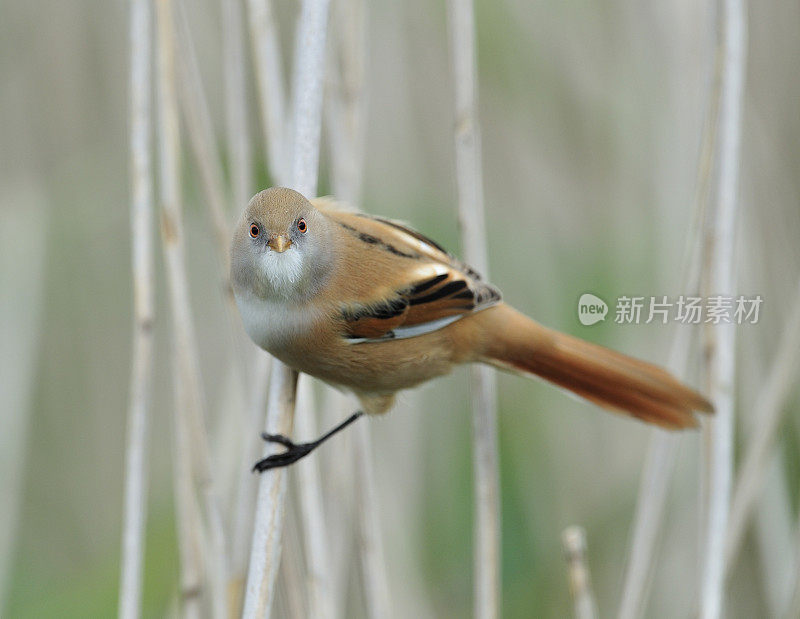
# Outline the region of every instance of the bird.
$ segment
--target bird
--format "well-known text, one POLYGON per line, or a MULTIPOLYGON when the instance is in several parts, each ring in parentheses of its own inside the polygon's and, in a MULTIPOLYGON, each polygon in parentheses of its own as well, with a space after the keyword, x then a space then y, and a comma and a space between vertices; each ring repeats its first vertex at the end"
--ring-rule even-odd
POLYGON ((292 464, 364 414, 381 415, 392 407, 397 392, 449 373, 457 364, 482 363, 513 373, 542 378, 601 407, 672 430, 697 426, 696 412, 711 413, 714 407, 705 397, 658 366, 544 326, 505 303, 498 289, 436 242, 399 221, 363 213, 330 197, 308 199, 290 188, 271 187, 254 195, 236 225, 230 252, 230 280, 244 328, 254 343, 288 366, 356 395, 361 409, 315 441, 300 444, 283 435, 263 433, 264 440, 283 445, 286 450, 258 461, 253 470, 263 471, 292 464))

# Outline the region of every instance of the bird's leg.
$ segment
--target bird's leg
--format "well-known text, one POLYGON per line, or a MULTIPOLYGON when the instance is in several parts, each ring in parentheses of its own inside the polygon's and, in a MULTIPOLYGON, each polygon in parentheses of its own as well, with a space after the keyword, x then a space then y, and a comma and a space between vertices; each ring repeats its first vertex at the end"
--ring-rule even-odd
POLYGON ((286 467, 304 457, 329 438, 348 426, 363 415, 363 411, 358 411, 344 421, 314 441, 306 443, 296 443, 284 435, 263 433, 261 435, 262 439, 268 442, 277 443, 286 447, 286 451, 271 455, 256 462, 252 471, 262 472, 274 468, 286 467))

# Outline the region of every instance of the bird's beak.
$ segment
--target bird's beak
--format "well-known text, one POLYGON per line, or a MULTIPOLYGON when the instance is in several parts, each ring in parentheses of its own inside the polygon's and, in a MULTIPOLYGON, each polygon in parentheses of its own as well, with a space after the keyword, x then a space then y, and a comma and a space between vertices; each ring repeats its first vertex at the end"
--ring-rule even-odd
POLYGON ((278 234, 280 235, 274 235, 269 238, 267 243, 270 248, 278 253, 282 253, 288 249, 291 245, 291 240, 287 236, 278 234))

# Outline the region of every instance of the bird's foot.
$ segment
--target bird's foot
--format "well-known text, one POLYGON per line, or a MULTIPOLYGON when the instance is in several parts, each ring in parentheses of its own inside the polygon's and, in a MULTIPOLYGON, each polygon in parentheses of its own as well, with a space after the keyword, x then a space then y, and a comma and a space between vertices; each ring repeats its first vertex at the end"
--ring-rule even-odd
POLYGON ((286 451, 274 454, 260 460, 253 465, 253 471, 262 472, 271 469, 284 467, 294 463, 307 455, 326 440, 352 423, 364 413, 359 411, 314 441, 306 443, 296 443, 286 436, 279 434, 262 433, 260 437, 267 442, 276 443, 286 447, 286 451))
POLYGON ((295 443, 291 439, 280 434, 270 434, 265 432, 261 432, 261 438, 266 442, 270 442, 279 444, 284 446, 288 449, 291 449, 295 447, 295 443))

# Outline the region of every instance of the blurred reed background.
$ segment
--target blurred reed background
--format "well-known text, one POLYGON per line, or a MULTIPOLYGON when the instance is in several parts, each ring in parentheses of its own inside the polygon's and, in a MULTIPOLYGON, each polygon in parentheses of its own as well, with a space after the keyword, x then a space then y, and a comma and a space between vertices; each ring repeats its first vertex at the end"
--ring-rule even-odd
MULTIPOLYGON (((2 351, 0 431, 0 570, 3 617, 112 616, 117 611, 125 433, 130 371, 132 310, 128 142, 128 3, 64 2, 4 4, 0 62, 2 351)), ((623 295, 682 295, 680 271, 694 210, 701 142, 712 86, 717 6, 710 2, 479 1, 475 2, 488 248, 492 277, 510 303, 546 324, 664 365, 679 325, 580 325, 576 298, 588 290, 609 301, 623 295)), ((787 611, 797 580, 800 437, 794 354, 779 347, 793 341, 800 264, 800 116, 797 112, 800 5, 775 0, 751 6, 742 135, 739 232, 736 255, 740 293, 764 297, 760 323, 737 329, 736 460, 740 465, 768 410, 781 411, 776 441, 766 448, 767 476, 758 479, 757 505, 726 583, 726 617, 779 616, 787 611), (764 387, 776 372, 783 376, 764 400, 764 387)), ((587 529, 589 567, 601 617, 619 610, 638 488, 652 431, 640 423, 603 413, 534 381, 498 376, 502 517, 502 609, 505 617, 563 617, 573 612, 560 532, 575 523, 587 529)), ((472 485, 468 370, 405 394, 390 416, 370 421, 379 519, 394 617, 463 617, 472 610, 472 485)), ((405 220, 459 254, 453 145, 453 81, 444 2, 367 2, 366 116, 362 209, 405 220)), ((241 415, 253 386, 236 382, 227 368, 252 359, 228 327, 207 197, 184 124, 182 179, 187 262, 212 460, 225 518, 231 518, 238 469, 230 457, 230 415, 241 415)), ((157 250, 156 323, 143 616, 173 613, 179 574, 172 485, 171 326, 162 254, 157 250)), ((702 433, 682 435, 644 616, 686 617, 699 607, 702 433)), ((220 2, 184 0, 216 136, 222 145, 226 127, 220 2)), ((258 112, 250 42, 245 46, 253 193, 271 183, 258 112)), ((304 568, 295 470, 291 470, 282 574, 304 568)), ((355 550, 341 562, 340 607, 347 616, 366 615, 355 550)), ((323 478, 324 497, 345 532, 350 523, 340 497, 351 498, 356 480, 323 478)), ((274 2, 288 76, 299 3, 274 2)), ((333 168, 324 129, 319 194, 332 192, 333 168)), ((324 472, 333 469, 345 439, 315 453, 324 472)), ((295 617, 299 602, 285 586, 274 615, 295 617)), ((688 379, 698 386, 699 347, 695 345, 688 379)), ((226 216, 232 221, 244 205, 226 201, 226 216)), ((219 148, 226 172, 233 167, 224 147, 219 148)))

